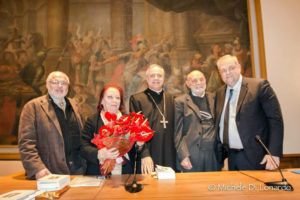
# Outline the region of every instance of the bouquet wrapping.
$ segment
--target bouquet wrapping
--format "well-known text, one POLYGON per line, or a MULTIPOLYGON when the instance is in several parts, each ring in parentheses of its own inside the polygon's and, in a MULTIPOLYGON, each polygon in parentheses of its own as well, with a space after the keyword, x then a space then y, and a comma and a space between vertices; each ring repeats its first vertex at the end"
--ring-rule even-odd
MULTIPOLYGON (((154 132, 149 126, 149 123, 146 118, 145 120, 143 115, 138 113, 131 113, 128 115, 124 115, 117 119, 117 115, 106 112, 104 115, 108 122, 108 123, 100 128, 98 134, 94 133, 94 138, 90 141, 96 145, 98 149, 104 148, 106 147, 107 149, 116 148, 119 152, 119 157, 121 157, 128 153, 136 141, 145 142, 149 141, 152 137, 154 132)), ((106 159, 100 166, 101 175, 105 176, 113 170, 118 159, 106 159)))

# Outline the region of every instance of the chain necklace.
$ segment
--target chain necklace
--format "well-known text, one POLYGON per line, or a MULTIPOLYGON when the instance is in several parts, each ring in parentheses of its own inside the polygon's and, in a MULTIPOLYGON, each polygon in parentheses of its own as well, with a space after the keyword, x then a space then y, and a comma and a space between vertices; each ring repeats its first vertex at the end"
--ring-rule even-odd
POLYGON ((162 120, 159 122, 163 124, 164 129, 166 129, 166 123, 167 125, 168 121, 166 121, 166 118, 164 114, 166 113, 166 108, 165 97, 165 93, 163 93, 163 111, 164 109, 163 114, 160 108, 158 106, 154 99, 150 93, 148 93, 148 94, 158 110, 162 117, 162 120))

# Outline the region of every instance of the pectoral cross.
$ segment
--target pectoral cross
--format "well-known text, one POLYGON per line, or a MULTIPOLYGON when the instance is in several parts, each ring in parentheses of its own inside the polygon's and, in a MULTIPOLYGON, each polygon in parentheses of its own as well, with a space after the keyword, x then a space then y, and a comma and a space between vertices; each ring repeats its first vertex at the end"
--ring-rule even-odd
POLYGON ((164 128, 166 128, 166 123, 167 125, 168 121, 167 122, 164 116, 163 116, 162 120, 159 122, 163 124, 164 128))

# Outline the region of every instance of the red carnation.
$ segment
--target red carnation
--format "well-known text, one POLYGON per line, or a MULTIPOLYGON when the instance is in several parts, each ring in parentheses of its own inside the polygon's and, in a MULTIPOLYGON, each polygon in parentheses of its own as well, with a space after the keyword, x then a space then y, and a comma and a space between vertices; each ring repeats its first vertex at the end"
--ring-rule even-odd
POLYGON ((103 126, 99 129, 99 135, 103 138, 104 137, 108 137, 113 134, 113 129, 110 127, 105 125, 103 126))
POLYGON ((110 121, 115 121, 117 119, 117 115, 113 113, 105 112, 105 115, 104 115, 107 120, 110 121))

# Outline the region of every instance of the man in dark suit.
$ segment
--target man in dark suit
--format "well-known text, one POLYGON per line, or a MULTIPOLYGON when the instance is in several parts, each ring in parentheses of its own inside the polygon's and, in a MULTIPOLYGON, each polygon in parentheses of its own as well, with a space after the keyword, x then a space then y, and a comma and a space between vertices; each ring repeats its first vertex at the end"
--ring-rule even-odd
POLYGON ((206 92, 206 80, 204 74, 197 70, 195 70, 188 74, 186 82, 188 88, 190 88, 190 92, 177 97, 175 100, 175 135, 176 161, 177 161, 176 166, 179 171, 190 172, 215 171, 219 170, 219 166, 216 157, 214 146, 216 137, 214 121, 214 94, 206 92))
POLYGON ((218 156, 219 162, 223 162, 226 157, 228 157, 229 170, 256 170, 261 169, 274 170, 276 167, 271 158, 265 151, 261 145, 256 141, 255 136, 259 135, 271 152, 276 163, 279 165, 282 155, 283 133, 283 121, 280 106, 276 96, 268 81, 259 79, 242 77, 241 72, 241 67, 236 57, 229 55, 225 55, 217 61, 218 69, 222 78, 226 85, 218 89, 216 93, 216 118, 218 146, 218 156))
POLYGON ((48 94, 34 99, 28 102, 23 108, 20 119, 19 132, 19 150, 21 158, 26 174, 29 179, 38 179, 43 177, 52 173, 59 174, 83 174, 83 163, 80 154, 80 131, 83 125, 83 119, 80 113, 78 105, 73 100, 66 97, 69 85, 69 79, 66 74, 56 71, 49 74, 46 83, 48 94))

